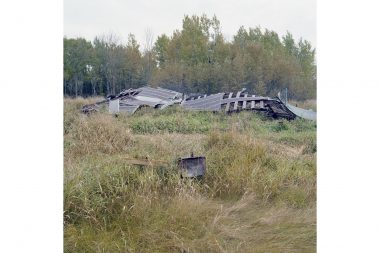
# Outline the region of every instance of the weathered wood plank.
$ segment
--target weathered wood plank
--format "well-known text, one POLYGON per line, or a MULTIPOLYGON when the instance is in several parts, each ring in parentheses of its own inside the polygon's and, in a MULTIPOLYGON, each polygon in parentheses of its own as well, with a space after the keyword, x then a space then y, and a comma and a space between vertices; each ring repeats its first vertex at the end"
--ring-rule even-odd
POLYGON ((238 103, 240 96, 241 92, 239 92, 241 91, 237 92, 236 98, 237 98, 235 103, 234 104, 234 108, 232 109, 236 111, 238 107, 238 103))
POLYGON ((261 100, 260 103, 260 108, 263 109, 264 109, 264 101, 261 100))
POLYGON ((235 103, 237 101, 249 101, 254 100, 258 101, 263 100, 271 100, 270 98, 264 97, 242 97, 238 98, 234 97, 232 98, 227 98, 223 99, 223 103, 235 103))
MULTIPOLYGON (((245 99, 243 102, 243 107, 241 108, 246 109, 246 106, 247 102, 245 99)), ((247 98, 248 94, 246 94, 245 93, 244 98, 247 98)))
MULTIPOLYGON (((226 110, 224 111, 228 112, 230 107, 230 103, 228 102, 226 106, 226 110)), ((233 94, 234 93, 229 93, 229 95, 228 99, 231 99, 233 94)))

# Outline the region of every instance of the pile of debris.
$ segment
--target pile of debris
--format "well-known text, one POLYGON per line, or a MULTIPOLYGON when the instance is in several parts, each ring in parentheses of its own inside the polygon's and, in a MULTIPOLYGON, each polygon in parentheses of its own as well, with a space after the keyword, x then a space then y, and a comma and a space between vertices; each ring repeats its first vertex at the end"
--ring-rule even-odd
POLYGON ((185 109, 195 111, 224 111, 228 113, 246 110, 253 111, 259 111, 264 113, 268 116, 275 118, 284 118, 290 120, 300 117, 312 120, 316 120, 316 113, 310 110, 306 110, 293 106, 282 100, 278 97, 274 98, 251 95, 244 90, 234 93, 220 93, 208 95, 190 96, 171 90, 160 88, 154 88, 146 86, 136 89, 127 89, 115 96, 108 96, 106 100, 101 101, 97 103, 83 106, 82 113, 89 113, 99 111, 100 104, 106 104, 110 113, 116 114, 120 112, 127 112, 132 114, 141 107, 146 106, 159 109, 163 109, 174 104, 178 104, 185 109))
POLYGON ((267 115, 274 118, 285 118, 291 120, 297 117, 289 110, 287 108, 281 100, 272 98, 253 95, 248 94, 247 92, 242 91, 235 93, 222 93, 214 94, 209 96, 205 95, 197 98, 192 97, 184 100, 181 104, 185 109, 200 111, 224 111, 228 113, 234 112, 238 112, 243 110, 258 111, 262 111, 267 115))
POLYGON ((141 107, 146 106, 162 109, 173 104, 181 102, 183 98, 183 94, 181 93, 166 89, 160 88, 154 88, 145 86, 137 89, 128 89, 124 90, 115 96, 108 96, 105 100, 92 104, 83 106, 82 111, 84 113, 90 113, 94 111, 99 111, 99 104, 107 104, 109 109, 108 111, 111 113, 127 112, 132 114, 141 107))

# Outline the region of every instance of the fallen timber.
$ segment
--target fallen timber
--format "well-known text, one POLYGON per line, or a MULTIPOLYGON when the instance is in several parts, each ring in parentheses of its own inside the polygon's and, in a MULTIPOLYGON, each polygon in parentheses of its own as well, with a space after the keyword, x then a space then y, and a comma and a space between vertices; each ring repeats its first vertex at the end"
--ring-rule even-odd
POLYGON ((274 98, 252 95, 244 90, 234 93, 220 93, 208 95, 189 96, 175 91, 161 88, 155 88, 146 86, 136 89, 128 89, 124 90, 115 96, 108 96, 106 100, 101 101, 94 104, 86 105, 82 107, 82 112, 87 114, 98 111, 101 104, 107 105, 110 113, 115 114, 122 112, 126 112, 132 114, 141 107, 146 106, 158 109, 163 109, 174 104, 178 104, 186 110, 197 111, 209 111, 216 112, 223 111, 227 113, 232 113, 242 111, 254 111, 261 112, 269 117, 276 118, 282 118, 292 120, 299 117, 311 120, 316 120, 316 113, 310 110, 306 110, 293 106, 282 100, 278 97, 274 98))
MULTIPOLYGON (((183 178, 194 178, 201 179, 205 175, 206 171, 206 156, 194 156, 193 151, 189 157, 181 157, 176 159, 176 163, 178 171, 182 179, 183 178)), ((148 157, 135 157, 117 156, 116 158, 123 160, 126 164, 156 168, 168 167, 173 162, 164 160, 151 159, 148 157)))

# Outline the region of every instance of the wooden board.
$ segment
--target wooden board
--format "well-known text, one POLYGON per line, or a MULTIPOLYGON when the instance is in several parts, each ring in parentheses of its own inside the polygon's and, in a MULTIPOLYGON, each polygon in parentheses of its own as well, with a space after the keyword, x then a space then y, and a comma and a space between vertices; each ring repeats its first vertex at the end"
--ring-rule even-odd
MULTIPOLYGON (((243 102, 243 108, 242 106, 243 110, 247 108, 246 107, 247 102, 245 99, 243 102)), ((245 93, 244 98, 247 98, 248 96, 248 94, 246 94, 245 93)))
MULTIPOLYGON (((228 112, 230 107, 230 102, 227 102, 226 108, 225 111, 228 112)), ((233 94, 234 93, 229 93, 228 99, 231 99, 233 94)))
POLYGON ((236 98, 236 102, 235 100, 233 111, 234 109, 236 111, 238 107, 238 104, 241 92, 239 92, 241 91, 237 92, 236 98))

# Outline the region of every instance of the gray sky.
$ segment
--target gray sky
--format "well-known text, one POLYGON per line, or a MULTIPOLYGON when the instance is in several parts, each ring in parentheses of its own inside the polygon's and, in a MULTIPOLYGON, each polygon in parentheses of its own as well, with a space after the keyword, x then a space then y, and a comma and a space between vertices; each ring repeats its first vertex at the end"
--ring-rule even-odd
POLYGON ((151 30, 155 38, 164 33, 170 36, 174 30, 181 28, 183 16, 186 14, 191 15, 195 14, 200 15, 204 13, 211 18, 215 14, 220 21, 223 33, 230 41, 242 24, 247 28, 259 26, 278 32, 281 37, 288 30, 297 40, 301 37, 311 42, 314 47, 316 46, 316 0, 222 0, 188 0, 115 0, 64 0, 64 34, 68 37, 84 37, 92 41, 95 36, 112 32, 118 35, 124 43, 129 33, 133 33, 141 46, 145 45, 145 34, 147 29, 151 30))

